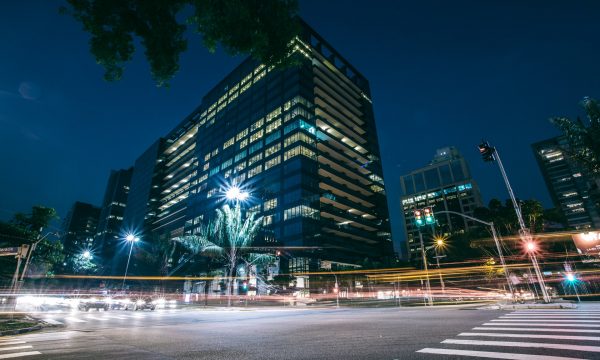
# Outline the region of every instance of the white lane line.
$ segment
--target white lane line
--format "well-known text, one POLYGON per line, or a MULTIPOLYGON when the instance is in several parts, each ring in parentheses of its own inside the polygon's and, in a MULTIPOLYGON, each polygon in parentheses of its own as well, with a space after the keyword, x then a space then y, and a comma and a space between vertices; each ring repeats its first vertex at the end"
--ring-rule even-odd
POLYGON ((42 320, 50 324, 55 325, 62 325, 63 323, 59 321, 53 319, 47 318, 48 319, 44 319, 42 320))
POLYGON ((86 318, 89 319, 97 320, 102 321, 107 321, 110 319, 96 317, 91 315, 87 315, 86 318))
POLYGON ((545 339, 568 340, 593 341, 600 341, 600 337, 590 336, 580 336, 558 335, 531 334, 500 333, 496 333, 474 332, 472 333, 468 332, 458 334, 458 336, 486 337, 497 337, 520 338, 528 338, 545 339))
POLYGON ((26 345, 24 346, 16 346, 4 348, 0 348, 0 351, 4 351, 19 350, 28 348, 32 348, 32 346, 30 345, 26 345))
POLYGON ((600 316, 578 316, 556 315, 526 315, 528 316, 520 315, 505 315, 507 316, 501 316, 500 318, 524 319, 600 319, 600 316))
POLYGON ((542 321, 546 323, 560 322, 581 323, 600 323, 600 321, 598 320, 590 320, 568 319, 545 319, 541 320, 537 319, 496 319, 490 321, 495 322, 525 322, 529 323, 534 322, 540 322, 542 321))
POLYGON ((596 316, 600 315, 600 312, 549 312, 545 312, 536 311, 532 312, 513 312, 508 314, 523 315, 547 315, 552 314, 571 315, 585 315, 596 316))
POLYGON ((600 324, 576 324, 572 323, 566 324, 561 323, 559 324, 535 323, 531 322, 524 324, 518 323, 502 322, 498 322, 496 323, 485 323, 482 325, 487 326, 494 326, 498 325, 499 326, 503 325, 514 326, 535 326, 550 327, 554 326, 575 327, 583 327, 596 328, 600 328, 600 324))
POLYGON ((0 341, 0 346, 13 345, 22 344, 27 343, 24 341, 7 341, 9 342, 0 341))
POLYGON ((565 344, 540 343, 524 342, 502 341, 491 341, 447 339, 441 342, 447 344, 472 345, 489 346, 521 347, 522 348, 538 348, 557 349, 590 352, 600 352, 600 347, 596 346, 577 345, 565 344))
POLYGON ((505 327, 476 327, 472 329, 475 330, 496 331, 500 330, 503 331, 526 331, 549 332, 559 332, 582 333, 600 333, 600 330, 584 329, 570 329, 554 328, 550 329, 546 328, 527 328, 505 327))
POLYGON ((445 355, 452 355, 476 357, 500 359, 523 360, 582 360, 577 358, 550 356, 531 355, 527 354, 497 352, 477 351, 462 350, 450 349, 424 348, 416 352, 423 353, 445 355))
POLYGON ((104 317, 111 319, 128 319, 128 317, 113 315, 107 315, 104 317))
POLYGON ((72 322, 80 323, 84 323, 88 321, 83 320, 73 317, 67 317, 64 319, 72 322))
POLYGON ((8 354, 0 355, 0 359, 5 359, 21 357, 28 356, 37 355, 41 355, 41 352, 37 351, 33 351, 29 352, 23 352, 8 354))

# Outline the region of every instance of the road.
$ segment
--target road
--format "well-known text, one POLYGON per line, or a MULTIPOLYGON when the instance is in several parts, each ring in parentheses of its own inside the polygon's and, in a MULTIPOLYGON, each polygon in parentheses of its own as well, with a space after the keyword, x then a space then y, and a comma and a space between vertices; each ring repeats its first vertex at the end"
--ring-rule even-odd
POLYGON ((175 310, 136 312, 115 311, 82 313, 47 314, 40 317, 61 325, 41 332, 0 338, 0 359, 171 359, 445 359, 488 358, 530 360, 600 359, 600 309, 584 307, 574 310, 526 310, 512 311, 486 310, 468 310, 453 308, 320 309, 304 308, 295 309, 175 310))

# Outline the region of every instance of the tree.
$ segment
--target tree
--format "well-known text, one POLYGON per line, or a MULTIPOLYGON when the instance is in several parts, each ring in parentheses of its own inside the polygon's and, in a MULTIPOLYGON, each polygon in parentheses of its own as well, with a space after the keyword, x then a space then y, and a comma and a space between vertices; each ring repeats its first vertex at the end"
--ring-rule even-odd
MULTIPOLYGON (((517 234, 520 228, 518 220, 511 200, 507 199, 504 204, 499 199, 491 199, 487 207, 482 207, 474 209, 474 216, 485 221, 493 222, 499 232, 503 235, 512 235, 517 234)), ((543 230, 544 210, 540 202, 534 199, 530 199, 523 201, 519 201, 525 225, 533 232, 539 232, 543 230)))
POLYGON ((165 86, 179 69, 179 57, 187 48, 186 31, 188 25, 201 35, 204 45, 210 52, 214 52, 219 44, 231 55, 247 54, 267 65, 286 65, 292 49, 291 40, 300 32, 296 16, 298 9, 297 0, 67 0, 71 8, 61 7, 61 12, 70 14, 83 25, 84 30, 91 35, 90 49, 96 60, 105 70, 104 78, 109 81, 119 80, 122 76, 125 64, 131 60, 135 50, 133 37, 138 37, 145 50, 145 55, 150 65, 152 75, 158 86, 165 86), (181 21, 187 14, 187 20, 181 21))
MULTIPOLYGON (((4 222, 0 221, 0 247, 16 247, 26 244, 31 245, 39 241, 36 249, 31 258, 31 268, 32 272, 43 273, 47 275, 52 274, 55 267, 61 266, 64 256, 61 243, 57 241, 51 241, 46 237, 42 237, 43 228, 47 228, 51 221, 58 218, 56 211, 52 208, 41 206, 33 206, 30 214, 20 213, 16 213, 10 221, 4 222)), ((14 258, 8 257, 0 257, 0 275, 5 276, 14 269, 14 258)))
POLYGON ((227 282, 228 306, 231 306, 231 296, 233 292, 233 278, 236 267, 240 261, 250 264, 261 259, 265 259, 264 254, 258 254, 250 252, 250 247, 256 236, 260 228, 262 221, 262 217, 255 218, 255 213, 251 212, 244 218, 239 204, 232 208, 225 204, 222 208, 216 210, 216 215, 215 220, 202 228, 199 234, 174 238, 174 240, 179 242, 190 251, 193 255, 204 254, 216 256, 223 260, 228 271, 227 282))
POLYGON ((576 121, 563 117, 556 117, 549 120, 562 131, 567 140, 569 145, 569 149, 565 149, 573 159, 592 174, 600 174, 600 107, 597 101, 586 96, 581 103, 586 113, 589 124, 587 127, 579 117, 576 121))

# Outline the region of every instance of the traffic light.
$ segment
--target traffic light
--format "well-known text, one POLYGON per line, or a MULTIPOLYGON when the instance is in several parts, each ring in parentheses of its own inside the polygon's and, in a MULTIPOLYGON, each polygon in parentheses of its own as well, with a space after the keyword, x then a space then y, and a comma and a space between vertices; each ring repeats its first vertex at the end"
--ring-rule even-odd
POLYGON ((419 227, 424 226, 425 224, 423 217, 422 211, 419 209, 413 211, 414 216, 415 220, 415 224, 419 227))
POLYGON ((495 160, 494 155, 495 151, 496 151, 494 147, 490 146, 488 142, 484 141, 482 141, 482 143, 478 145, 479 151, 482 156, 483 160, 486 162, 491 162, 495 160))
POLYGON ((243 290, 247 290, 248 286, 248 285, 247 281, 243 281, 242 286, 243 290))
POLYGON ((425 223, 431 225, 431 224, 435 224, 435 220, 432 209, 430 208, 424 208, 423 211, 425 219, 425 223))

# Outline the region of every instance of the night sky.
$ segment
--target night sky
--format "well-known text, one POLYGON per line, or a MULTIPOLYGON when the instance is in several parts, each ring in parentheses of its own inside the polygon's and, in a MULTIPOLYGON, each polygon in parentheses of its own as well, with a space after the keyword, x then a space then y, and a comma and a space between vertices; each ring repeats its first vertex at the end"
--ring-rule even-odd
MULTIPOLYGON (((438 147, 455 144, 468 160, 486 202, 493 197, 507 198, 497 167, 481 162, 475 145, 484 137, 499 148, 518 198, 539 198, 547 208, 552 205, 529 144, 559 134, 547 120, 558 115, 574 117, 581 113, 578 103, 585 95, 600 99, 600 1, 470 1, 421 1, 416 4, 387 1, 300 1, 301 15, 351 63, 370 80, 395 240, 403 240, 399 201, 399 176, 428 163, 438 147)), ((103 70, 89 53, 88 36, 74 19, 57 13, 62 1, 1 1, 0 10, 0 219, 7 219, 16 211, 27 211, 35 203, 55 207, 63 217, 75 200, 101 204, 110 169, 127 168, 154 140, 168 132, 198 105, 203 95, 242 61, 220 52, 209 54, 201 45, 200 37, 191 34, 190 49, 181 57, 181 69, 168 89, 155 87, 140 48, 120 82, 108 83, 102 79, 103 70)))

